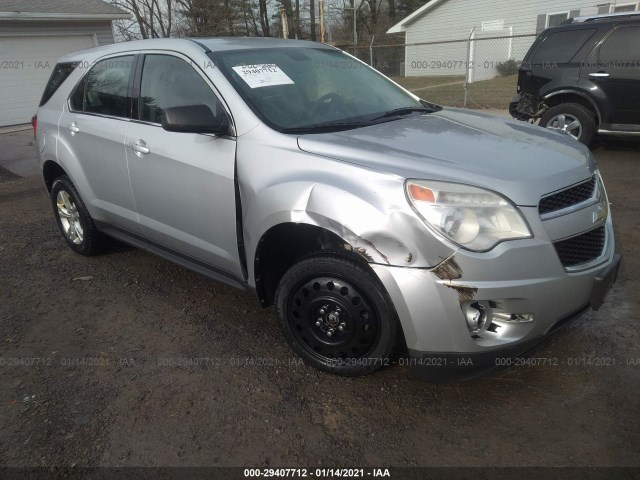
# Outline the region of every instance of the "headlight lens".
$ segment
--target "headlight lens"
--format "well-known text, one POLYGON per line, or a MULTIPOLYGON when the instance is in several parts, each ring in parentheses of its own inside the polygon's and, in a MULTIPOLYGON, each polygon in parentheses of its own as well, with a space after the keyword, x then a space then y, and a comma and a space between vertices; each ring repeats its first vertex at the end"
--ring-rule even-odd
POLYGON ((464 248, 475 251, 487 251, 502 241, 507 240, 531 237, 531 232, 519 211, 503 197, 493 192, 479 188, 454 183, 418 180, 407 180, 405 184, 408 199, 416 211, 428 225, 438 233, 464 248))

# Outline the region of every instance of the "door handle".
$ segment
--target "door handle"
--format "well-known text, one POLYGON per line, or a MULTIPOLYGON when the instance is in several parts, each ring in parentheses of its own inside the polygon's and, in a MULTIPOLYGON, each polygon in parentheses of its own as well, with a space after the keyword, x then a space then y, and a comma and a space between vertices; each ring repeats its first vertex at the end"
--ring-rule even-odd
POLYGON ((79 132, 80 130, 76 122, 72 122, 72 123, 67 125, 66 128, 72 135, 79 132))
POLYGON ((136 143, 132 142, 127 145, 136 153, 136 154, 140 156, 142 154, 148 154, 150 153, 150 149, 147 144, 142 140, 140 139, 135 142, 136 143))
POLYGON ((602 71, 597 72, 591 73, 589 75, 590 77, 601 78, 605 78, 610 76, 610 74, 606 72, 602 71))

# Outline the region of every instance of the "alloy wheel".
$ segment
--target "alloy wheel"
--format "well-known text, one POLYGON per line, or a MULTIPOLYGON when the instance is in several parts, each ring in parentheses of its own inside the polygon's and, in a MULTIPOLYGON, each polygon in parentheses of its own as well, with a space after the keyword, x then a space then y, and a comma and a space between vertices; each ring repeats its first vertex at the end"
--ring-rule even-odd
POLYGON ((65 235, 72 243, 79 245, 83 242, 84 234, 79 212, 75 203, 70 195, 64 190, 60 190, 56 196, 57 212, 59 218, 65 235))
POLYGON ((574 116, 567 114, 558 114, 550 119, 547 123, 546 128, 568 135, 577 140, 579 140, 582 134, 582 126, 579 120, 574 116))

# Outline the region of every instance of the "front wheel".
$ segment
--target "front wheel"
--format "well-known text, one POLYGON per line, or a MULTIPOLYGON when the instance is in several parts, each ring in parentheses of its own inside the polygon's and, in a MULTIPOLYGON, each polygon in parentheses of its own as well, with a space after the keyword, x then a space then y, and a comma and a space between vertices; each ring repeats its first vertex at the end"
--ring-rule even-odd
POLYGON ((389 297, 376 275, 359 261, 345 255, 331 254, 321 254, 303 259, 287 271, 280 282, 276 296, 277 317, 280 329, 291 347, 305 362, 320 370, 340 375, 355 376, 368 374, 390 363, 401 334, 396 314, 389 297))
POLYGON ((580 104, 570 103, 565 103, 555 106, 546 111, 540 119, 539 125, 546 128, 565 134, 586 145, 590 144, 596 132, 596 123, 594 115, 590 110, 580 104))

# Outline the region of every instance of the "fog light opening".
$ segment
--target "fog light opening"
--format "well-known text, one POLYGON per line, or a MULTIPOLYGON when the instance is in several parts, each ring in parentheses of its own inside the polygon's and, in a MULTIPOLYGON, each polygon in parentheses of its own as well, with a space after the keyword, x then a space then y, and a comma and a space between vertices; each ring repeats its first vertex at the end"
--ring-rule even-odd
POLYGON ((485 308, 481 303, 475 302, 475 303, 468 305, 465 310, 465 315, 467 324, 470 332, 473 333, 477 333, 481 331, 485 325, 487 321, 487 316, 485 308))

